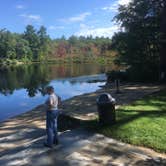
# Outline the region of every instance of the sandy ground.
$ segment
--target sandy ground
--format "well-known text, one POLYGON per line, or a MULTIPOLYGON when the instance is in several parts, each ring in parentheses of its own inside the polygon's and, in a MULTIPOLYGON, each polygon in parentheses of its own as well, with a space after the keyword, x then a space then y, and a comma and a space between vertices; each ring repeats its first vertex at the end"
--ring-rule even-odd
POLYGON ((43 147, 43 143, 45 139, 45 111, 42 105, 37 107, 33 110, 0 123, 0 165, 4 166, 17 165, 38 165, 42 166, 47 165, 112 165, 166 165, 166 155, 158 153, 146 148, 137 147, 119 142, 119 141, 94 133, 89 132, 84 129, 80 129, 79 123, 76 119, 85 120, 96 118, 97 115, 96 100, 99 95, 106 92, 111 94, 117 100, 117 106, 133 102, 134 100, 138 99, 162 89, 164 86, 146 84, 126 84, 120 87, 122 93, 116 94, 113 86, 107 86, 93 93, 77 96, 63 102, 62 112, 70 116, 73 118, 67 118, 61 119, 60 141, 60 145, 51 150, 43 147), (75 126, 72 126, 71 122, 75 122, 75 126), (67 123, 66 127, 62 125, 67 123), (79 127, 77 129, 71 130, 71 129, 79 127))
POLYGON ((112 97, 116 99, 116 108, 122 105, 128 104, 147 95, 154 93, 160 90, 161 89, 166 88, 165 86, 149 84, 123 84, 125 85, 121 85, 120 90, 121 93, 116 93, 116 91, 114 87, 114 85, 105 86, 101 89, 93 93, 81 95, 82 96, 77 96, 65 101, 63 105, 63 111, 67 114, 73 117, 79 118, 84 120, 89 119, 95 118, 97 114, 96 113, 97 108, 96 105, 96 100, 100 95, 104 93, 108 93, 112 95, 112 97))

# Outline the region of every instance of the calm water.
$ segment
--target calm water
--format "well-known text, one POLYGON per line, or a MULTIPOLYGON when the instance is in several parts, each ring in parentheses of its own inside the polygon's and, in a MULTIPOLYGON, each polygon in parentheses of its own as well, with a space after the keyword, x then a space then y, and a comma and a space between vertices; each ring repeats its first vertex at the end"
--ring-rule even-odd
POLYGON ((91 64, 84 64, 65 65, 67 66, 61 65, 54 65, 38 64, 33 65, 27 65, 5 69, 0 68, 0 122, 8 118, 19 114, 27 111, 44 102, 46 97, 43 93, 44 88, 49 85, 53 85, 55 89, 57 94, 64 100, 80 94, 91 92, 95 91, 101 87, 98 86, 105 85, 105 74, 103 74, 105 71, 110 70, 110 66, 103 66, 91 64))

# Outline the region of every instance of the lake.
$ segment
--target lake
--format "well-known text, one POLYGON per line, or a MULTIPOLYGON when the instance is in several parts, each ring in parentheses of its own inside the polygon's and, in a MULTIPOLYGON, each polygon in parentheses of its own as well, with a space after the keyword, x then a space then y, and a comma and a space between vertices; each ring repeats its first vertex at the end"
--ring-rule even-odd
POLYGON ((25 65, 14 67, 4 68, 0 68, 0 122, 6 119, 30 110, 38 105, 43 103, 47 97, 43 92, 46 86, 51 85, 55 88, 56 93, 64 100, 68 99, 74 96, 83 94, 84 93, 88 93, 93 92, 99 89, 101 85, 105 85, 106 78, 104 73, 109 70, 111 70, 111 66, 105 66, 94 64, 75 64, 67 65, 61 64, 63 65, 47 64, 35 64, 31 65, 25 65))

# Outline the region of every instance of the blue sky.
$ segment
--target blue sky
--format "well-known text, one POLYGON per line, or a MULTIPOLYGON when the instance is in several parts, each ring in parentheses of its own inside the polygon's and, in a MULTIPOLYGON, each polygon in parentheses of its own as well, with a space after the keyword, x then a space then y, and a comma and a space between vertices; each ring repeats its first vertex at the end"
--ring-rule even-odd
POLYGON ((4 0, 0 6, 0 29, 6 28, 11 31, 20 33, 24 32, 26 24, 32 24, 35 28, 39 28, 43 24, 47 29, 48 34, 53 38, 58 38, 64 35, 68 37, 72 35, 80 36, 81 35, 86 36, 90 35, 94 36, 99 36, 111 37, 114 32, 118 31, 118 26, 112 22, 112 18, 116 15, 117 11, 118 4, 126 5, 130 0, 70 0, 4 0))

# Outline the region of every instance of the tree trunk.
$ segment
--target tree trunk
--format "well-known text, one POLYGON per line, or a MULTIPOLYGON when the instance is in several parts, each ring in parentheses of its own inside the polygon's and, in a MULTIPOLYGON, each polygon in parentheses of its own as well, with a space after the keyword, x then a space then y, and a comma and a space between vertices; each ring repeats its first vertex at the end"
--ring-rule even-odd
POLYGON ((166 5, 164 4, 163 12, 162 13, 161 28, 161 40, 160 55, 160 81, 162 82, 166 82, 166 5))

